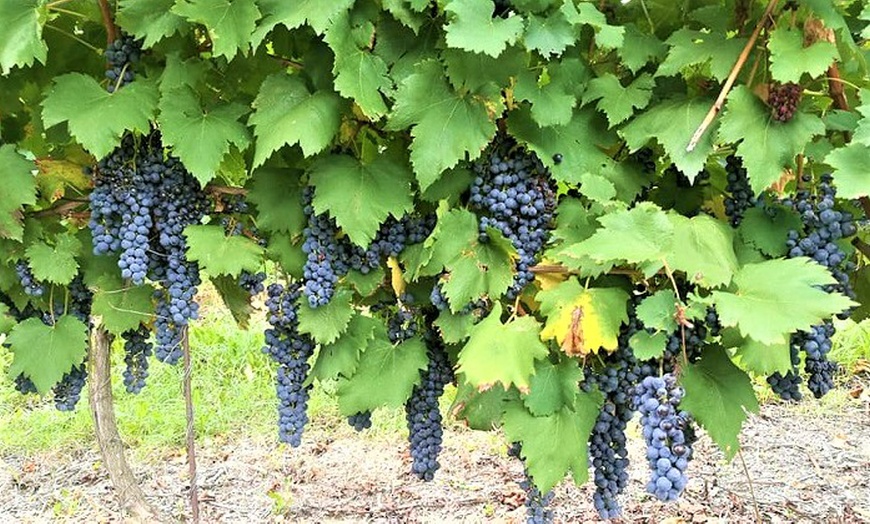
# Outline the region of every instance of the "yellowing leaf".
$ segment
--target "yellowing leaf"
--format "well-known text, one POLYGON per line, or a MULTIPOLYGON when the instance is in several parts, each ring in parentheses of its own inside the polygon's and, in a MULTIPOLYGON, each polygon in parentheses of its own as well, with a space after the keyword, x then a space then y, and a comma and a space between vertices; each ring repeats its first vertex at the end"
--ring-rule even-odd
POLYGON ((627 320, 625 305, 628 297, 623 290, 616 288, 595 288, 586 290, 582 289, 576 279, 571 279, 549 290, 540 292, 537 297, 541 302, 541 310, 547 317, 547 324, 540 334, 542 340, 555 340, 566 353, 571 356, 595 353, 601 348, 611 351, 616 349, 620 324, 627 320))

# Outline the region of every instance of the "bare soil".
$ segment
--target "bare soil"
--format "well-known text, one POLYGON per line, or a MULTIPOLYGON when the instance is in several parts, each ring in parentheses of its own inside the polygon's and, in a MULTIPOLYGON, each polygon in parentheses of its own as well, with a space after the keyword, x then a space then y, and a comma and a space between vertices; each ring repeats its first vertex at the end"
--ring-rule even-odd
MULTIPOLYGON (((409 460, 402 437, 359 436, 348 427, 333 428, 313 426, 298 450, 276 445, 268 439, 230 442, 199 442, 199 479, 202 519, 207 523, 312 522, 524 522, 523 495, 516 482, 522 478, 522 464, 506 456, 500 436, 472 432, 456 425, 446 430, 441 469, 432 483, 419 482, 407 473, 409 460)), ((870 402, 865 398, 851 402, 836 413, 821 414, 802 406, 768 405, 748 420, 742 437, 743 453, 728 464, 706 435, 699 442, 690 468, 691 480, 680 502, 662 505, 644 493, 646 466, 639 439, 632 438, 631 484, 623 498, 624 522, 765 522, 778 523, 815 522, 870 523, 870 402)), ((95 448, 57 454, 0 457, 0 522, 122 522, 123 518, 95 448)), ((187 467, 182 449, 151 456, 132 458, 132 465, 152 503, 172 522, 187 520, 187 467)), ((557 522, 599 522, 591 505, 591 485, 578 488, 568 480, 558 487, 552 504, 557 522)))

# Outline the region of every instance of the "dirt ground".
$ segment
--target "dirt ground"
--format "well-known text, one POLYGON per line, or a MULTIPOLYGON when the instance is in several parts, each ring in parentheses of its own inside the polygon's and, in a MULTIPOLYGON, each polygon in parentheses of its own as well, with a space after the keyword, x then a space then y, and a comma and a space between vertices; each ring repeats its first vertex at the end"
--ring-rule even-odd
MULTIPOLYGON (((471 432, 455 425, 446 432, 442 467, 431 484, 409 477, 406 446, 400 437, 368 437, 356 435, 351 428, 311 427, 301 448, 291 449, 265 441, 201 442, 199 451, 202 522, 228 523, 291 522, 524 522, 523 494, 516 484, 523 474, 519 461, 507 457, 499 436, 471 432)), ((753 522, 757 520, 774 523, 817 522, 870 523, 870 401, 854 401, 835 414, 823 415, 806 406, 767 405, 744 426, 742 456, 727 464, 706 435, 699 441, 690 470, 691 480, 680 502, 661 504, 644 494, 646 467, 639 439, 632 438, 631 484, 623 498, 624 522, 753 522)), ((86 449, 61 455, 0 457, 0 522, 119 522, 123 520, 97 451, 86 449)), ((183 452, 178 450, 131 461, 151 502, 171 521, 186 520, 187 468, 183 452)), ((552 504, 558 522, 599 522, 590 502, 592 487, 561 483, 552 504)))

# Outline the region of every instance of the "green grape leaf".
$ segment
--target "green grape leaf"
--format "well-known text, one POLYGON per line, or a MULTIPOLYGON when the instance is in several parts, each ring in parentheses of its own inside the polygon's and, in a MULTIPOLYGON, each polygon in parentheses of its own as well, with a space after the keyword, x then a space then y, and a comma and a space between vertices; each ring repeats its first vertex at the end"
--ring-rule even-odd
POLYGON ((563 250, 563 255, 570 258, 578 258, 586 256, 598 261, 625 260, 629 263, 640 263, 660 260, 669 254, 674 240, 674 227, 667 214, 654 204, 644 201, 631 209, 618 211, 604 215, 599 220, 602 227, 588 239, 563 250))
POLYGON ((792 369, 789 342, 774 344, 762 344, 750 338, 745 338, 742 343, 737 349, 735 356, 744 369, 761 376, 767 376, 777 372, 784 374, 792 369))
POLYGON ((503 416, 509 402, 517 400, 518 393, 513 389, 506 390, 498 385, 485 391, 480 391, 469 383, 462 381, 459 385, 450 411, 457 420, 464 421, 471 430, 489 431, 501 425, 503 416))
POLYGON ((753 191, 756 195, 781 178, 783 168, 792 165, 794 157, 804 149, 813 137, 825 133, 824 123, 818 116, 797 111, 791 121, 784 123, 774 121, 771 116, 770 109, 745 86, 738 86, 729 94, 719 131, 719 139, 725 142, 733 143, 740 142, 737 148, 737 153, 742 159, 748 173, 753 191))
POLYGON ((58 318, 54 326, 45 325, 40 318, 30 318, 16 325, 11 331, 6 340, 13 353, 13 361, 9 368, 9 376, 15 377, 21 374, 30 379, 40 393, 46 393, 74 366, 79 365, 85 357, 88 345, 87 326, 81 321, 70 315, 64 315, 58 318))
POLYGON ((553 364, 546 359, 535 361, 535 372, 530 381, 530 392, 522 398, 526 407, 536 417, 552 415, 564 407, 573 408, 579 391, 579 383, 583 376, 582 371, 576 360, 566 358, 557 364, 553 364))
POLYGON ((535 373, 534 361, 546 357, 548 352, 538 335, 540 324, 531 316, 521 317, 504 324, 500 320, 502 309, 500 303, 496 302, 492 312, 482 321, 472 329, 471 337, 459 353, 457 372, 463 374, 468 382, 482 391, 500 383, 507 389, 512 385, 522 392, 529 390, 531 376, 535 373), (494 366, 492 362, 498 362, 499 366, 494 366))
POLYGON ((322 345, 308 379, 309 383, 315 378, 321 381, 336 379, 340 376, 347 378, 353 376, 357 369, 362 351, 374 340, 376 327, 380 323, 373 318, 357 314, 350 320, 346 332, 336 340, 329 344, 322 345))
POLYGON ((853 199, 870 195, 870 184, 867 180, 867 174, 870 170, 870 146, 853 142, 842 147, 835 149, 825 157, 825 163, 829 164, 835 171, 834 177, 837 188, 837 196, 841 198, 853 199))
POLYGON ((577 4, 574 2, 564 2, 560 10, 569 22, 576 25, 581 24, 592 26, 595 32, 595 41, 600 46, 609 49, 616 49, 622 46, 623 42, 624 28, 621 26, 613 26, 608 24, 605 15, 595 7, 593 3, 585 2, 577 4))
POLYGON ((78 73, 70 73, 54 79, 54 83, 43 102, 43 122, 47 129, 63 122, 67 122, 71 134, 89 151, 99 158, 106 156, 114 149, 125 131, 149 132, 151 123, 158 101, 158 92, 154 84, 141 80, 125 86, 110 94, 91 77, 78 73))
POLYGON ((184 233, 187 240, 188 249, 187 256, 189 260, 198 261, 204 273, 212 276, 225 275, 236 277, 244 270, 251 272, 257 272, 262 266, 264 248, 260 246, 254 241, 242 235, 227 236, 224 227, 217 225, 193 225, 185 228, 184 233))
POLYGON ((267 255, 269 259, 278 263, 281 269, 289 275, 300 280, 303 276, 304 267, 307 257, 301 248, 303 240, 302 237, 292 238, 283 233, 274 233, 270 236, 267 248, 267 255))
POLYGON ((437 180, 443 171, 453 167, 467 155, 472 160, 478 157, 497 130, 489 108, 486 103, 470 93, 462 94, 456 92, 449 86, 440 63, 430 60, 418 65, 414 73, 404 79, 395 95, 395 104, 389 119, 388 129, 397 130, 412 126, 411 159, 421 190, 424 191, 437 180))
POLYGON ((454 313, 448 310, 443 310, 433 324, 439 329, 443 341, 448 344, 459 344, 470 336, 471 330, 475 323, 475 317, 470 314, 466 314, 454 313))
POLYGON ((635 357, 640 360, 658 359, 663 355, 668 341, 668 335, 664 332, 650 333, 646 331, 638 331, 629 339, 629 345, 635 357))
POLYGON ((428 361, 425 344, 419 338, 412 338, 394 347, 386 338, 384 332, 381 337, 376 337, 363 352, 355 373, 349 379, 340 381, 337 388, 338 401, 341 414, 346 416, 384 406, 396 408, 402 407, 410 396, 413 388, 421 379, 420 371, 426 368, 428 361))
POLYGON ((30 67, 37 59, 42 65, 46 63, 48 47, 42 39, 43 21, 40 21, 43 1, 37 0, 0 1, 0 20, 4 20, 0 27, 0 69, 4 75, 9 74, 13 67, 30 67))
POLYGON ((17 323, 17 322, 10 313, 9 307, 5 303, 0 303, 0 334, 8 334, 11 330, 17 323))
POLYGON ((643 74, 634 79, 632 83, 624 88, 616 76, 610 73, 606 73, 589 81, 588 87, 583 96, 583 104, 587 104, 598 100, 596 107, 605 114, 611 127, 621 123, 628 119, 638 109, 644 109, 650 101, 655 82, 649 74, 643 74))
POLYGON ((118 335, 128 330, 139 328, 140 323, 147 323, 152 316, 154 311, 152 297, 154 289, 150 285, 138 286, 131 286, 121 280, 116 270, 114 274, 105 274, 99 277, 92 289, 94 294, 91 314, 102 317, 103 326, 111 332, 118 335))
POLYGON ((654 139, 663 146, 673 164, 691 181, 703 170, 708 156, 712 152, 717 125, 716 120, 701 138, 698 144, 691 152, 687 152, 686 148, 697 127, 703 120, 713 101, 702 98, 687 100, 674 100, 659 103, 635 118, 620 131, 631 150, 635 151, 647 145, 650 140, 654 139))
POLYGON ((634 24, 625 24, 624 45, 617 48, 617 52, 622 59, 622 63, 630 70, 635 73, 652 60, 664 57, 667 51, 668 47, 654 36, 646 32, 642 31, 634 24))
POLYGON ((787 255, 788 249, 786 244, 788 232, 792 230, 796 231, 802 229, 802 223, 799 215, 783 207, 775 207, 775 214, 771 218, 766 209, 759 207, 754 207, 747 210, 744 214, 738 229, 739 236, 747 243, 759 250, 769 257, 779 257, 787 255))
POLYGON ((81 241, 71 234, 63 234, 56 238, 53 246, 43 242, 34 243, 28 246, 25 253, 34 276, 37 280, 60 285, 65 285, 71 282, 78 272, 78 264, 75 258, 82 248, 81 241))
POLYGON ((575 411, 565 407, 550 416, 537 417, 528 412, 522 404, 516 403, 509 404, 504 415, 504 428, 506 437, 509 442, 520 442, 522 446, 521 454, 529 473, 538 489, 545 494, 557 485, 570 470, 576 484, 580 485, 585 482, 588 476, 588 441, 598 415, 601 402, 600 393, 579 393, 575 402, 575 411), (552 445, 556 441, 560 445, 552 445))
POLYGON ((529 15, 526 31, 524 38, 525 47, 530 50, 539 52, 542 56, 547 57, 551 55, 560 55, 571 45, 576 41, 577 32, 573 24, 568 21, 563 11, 559 10, 546 15, 529 15))
POLYGON ((493 17, 494 5, 491 0, 471 2, 460 0, 452 0, 444 8, 448 15, 449 22, 445 28, 447 46, 473 52, 486 54, 493 57, 498 57, 508 45, 513 45, 523 32, 523 20, 521 16, 517 15, 504 19, 493 17))
POLYGON ((299 144, 306 157, 323 151, 332 141, 339 129, 341 107, 342 103, 340 97, 327 91, 310 92, 301 78, 280 73, 268 77, 262 84, 253 105, 255 111, 249 118, 249 124, 254 127, 254 133, 257 139, 253 167, 261 166, 276 150, 285 145, 299 144))
POLYGON ((388 111, 380 92, 388 92, 393 86, 388 74, 387 65, 381 57, 368 50, 357 47, 353 35, 348 15, 343 13, 335 17, 332 25, 326 32, 325 39, 335 54, 333 69, 335 76, 335 89, 342 95, 355 101, 365 115, 376 121, 388 111))
POLYGON ((349 290, 341 289, 336 292, 328 304, 313 309, 305 298, 301 299, 298 312, 300 332, 310 334, 319 344, 330 344, 336 341, 348 328, 355 312, 352 302, 353 294, 349 290))
POLYGON ((764 344, 786 343, 791 332, 805 330, 825 319, 847 309, 855 303, 839 293, 828 293, 819 287, 836 283, 835 279, 826 268, 805 257, 784 260, 778 259, 743 266, 734 278, 735 290, 731 292, 714 291, 712 295, 723 326, 737 326, 742 334, 764 344))
POLYGON ((643 323, 644 327, 667 333, 673 333, 678 327, 675 317, 677 300, 673 289, 662 289, 643 299, 636 308, 636 314, 638 319, 643 323))
POLYGON ((674 226, 673 244, 676 248, 667 257, 671 269, 685 272, 690 282, 709 288, 728 284, 738 268, 737 258, 733 248, 733 229, 726 224, 707 215, 700 215, 690 218, 670 212, 668 216, 674 226))
POLYGON ((482 54, 474 53, 456 49, 445 49, 442 56, 447 75, 451 85, 458 91, 468 90, 476 91, 496 86, 503 89, 510 84, 512 76, 524 73, 530 73, 526 66, 526 57, 519 47, 515 46, 509 48, 497 58, 482 54))
POLYGON ((256 24, 261 14, 257 7, 255 0, 178 0, 171 11, 190 20, 205 26, 212 44, 212 52, 215 57, 225 56, 230 61, 239 53, 247 54, 256 24))
POLYGON ((749 377, 731 362, 725 350, 721 348, 708 348, 699 362, 684 367, 680 382, 686 391, 680 407, 688 411, 700 423, 729 459, 735 455, 739 448, 738 436, 746 416, 745 411, 757 412, 759 408, 749 377))
POLYGON ((242 329, 248 329, 251 316, 255 310, 251 303, 252 298, 249 292, 241 287, 237 279, 226 275, 212 276, 210 280, 222 301, 229 311, 238 326, 242 329))
POLYGON ((322 34, 328 27, 333 19, 342 12, 346 11, 354 4, 354 0, 333 0, 329 1, 317 0, 295 0, 291 3, 284 0, 258 0, 259 7, 264 16, 254 34, 255 46, 262 42, 271 30, 278 25, 283 25, 288 29, 295 29, 306 23, 314 29, 318 34, 322 34))
POLYGON ((414 207, 411 189, 413 176, 404 159, 381 154, 368 164, 362 163, 353 157, 345 155, 332 155, 322 158, 311 167, 310 182, 315 188, 313 203, 316 213, 329 213, 347 236, 357 245, 366 246, 373 240, 382 222, 390 215, 399 218, 414 207))
POLYGON ((365 274, 360 271, 354 270, 350 271, 345 278, 346 282, 353 286, 353 287, 360 296, 365 297, 370 296, 382 286, 386 277, 386 272, 382 266, 370 270, 365 274))
POLYGON ((770 72, 773 79, 782 82, 800 82, 802 75, 806 73, 815 78, 825 72, 838 56, 838 51, 834 44, 824 41, 818 41, 805 48, 803 31, 783 25, 771 30, 767 47, 770 54, 770 72))
POLYGON ((566 60, 559 64, 555 64, 544 72, 533 71, 523 68, 517 76, 514 95, 517 99, 529 101, 531 105, 531 116, 536 124, 543 127, 550 126, 564 126, 569 124, 574 116, 573 110, 577 103, 577 85, 584 83, 587 71, 579 62, 566 60))
MULTIPOLYGON (((718 81, 724 81, 727 77, 746 43, 744 38, 734 37, 730 38, 719 32, 704 32, 684 28, 676 31, 669 37, 666 43, 670 48, 666 57, 657 70, 656 76, 673 76, 692 66, 709 64, 711 75, 718 81)), ((699 120, 695 125, 701 124, 699 120)))
POLYGON ((164 143, 172 146, 174 152, 203 186, 216 176, 222 160, 230 151, 231 143, 243 151, 251 141, 248 128, 237 120, 248 112, 247 108, 239 104, 223 104, 207 108, 201 107, 196 94, 189 88, 179 88, 164 93, 159 104, 160 114, 158 119, 164 143))
POLYGON ((587 172, 580 176, 581 190, 584 196, 593 201, 604 203, 611 201, 617 196, 617 191, 615 186, 611 181, 604 177, 599 175, 587 172))
POLYGON ((257 209, 257 224, 259 229, 275 232, 286 232, 292 235, 301 234, 306 224, 302 203, 302 190, 300 182, 303 172, 285 168, 260 168, 254 172, 247 197, 248 201, 256 205, 257 209))
POLYGON ((121 0, 119 10, 117 14, 118 21, 124 30, 142 40, 144 48, 150 48, 160 41, 184 29, 186 24, 184 19, 170 9, 175 5, 176 0, 121 0))
POLYGON ((14 146, 10 144, 0 145, 0 165, 4 166, 3 185, 3 190, 0 194, 0 238, 9 238, 15 240, 22 240, 24 230, 22 225, 23 215, 22 207, 26 205, 32 205, 36 203, 36 178, 32 173, 36 166, 17 153, 14 146))

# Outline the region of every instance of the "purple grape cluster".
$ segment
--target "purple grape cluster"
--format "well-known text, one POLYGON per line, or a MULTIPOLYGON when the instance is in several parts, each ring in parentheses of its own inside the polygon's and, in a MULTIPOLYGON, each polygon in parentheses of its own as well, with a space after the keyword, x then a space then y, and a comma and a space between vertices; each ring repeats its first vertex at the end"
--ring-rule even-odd
POLYGON ((684 395, 683 389, 677 385, 675 375, 666 374, 662 377, 650 376, 643 379, 636 389, 633 403, 641 415, 641 424, 643 436, 647 446, 647 456, 651 471, 651 478, 647 485, 647 491, 663 501, 675 501, 685 488, 687 481, 686 471, 692 454, 691 416, 685 411, 680 411, 679 406, 684 395))
POLYGON ((792 337, 790 344, 790 353, 791 369, 784 374, 777 371, 767 377, 767 382, 770 386, 772 391, 781 398, 788 401, 801 401, 802 395, 800 388, 802 381, 799 371, 801 343, 796 337, 792 337))
POLYGON ((796 111, 801 100, 803 91, 801 86, 795 83, 789 82, 790 83, 772 85, 769 90, 768 99, 768 103, 771 108, 771 115, 774 120, 781 122, 787 122, 792 119, 796 111))
POLYGON ((371 411, 366 410, 349 416, 347 419, 348 424, 354 428, 358 432, 371 428, 372 424, 371 415, 371 411))
POLYGON ((268 319, 271 327, 265 330, 266 345, 263 349, 278 365, 276 376, 276 387, 279 404, 279 440, 297 448, 300 444, 303 431, 308 422, 307 407, 311 385, 305 385, 310 369, 308 361, 314 350, 315 343, 308 335, 299 333, 298 300, 301 295, 301 287, 299 283, 293 283, 286 286, 276 283, 268 285, 268 297, 266 303, 269 314, 268 319))
POLYGON ((105 73, 108 83, 107 88, 108 92, 112 93, 118 88, 132 82, 135 76, 131 65, 138 62, 141 54, 141 42, 136 40, 130 35, 123 34, 106 47, 105 57, 109 66, 105 73))
POLYGON ((19 260, 15 265, 16 274, 25 293, 30 296, 37 297, 43 296, 45 292, 45 286, 35 278, 30 267, 27 262, 23 260, 19 260))
POLYGON ((431 481, 440 466, 437 459, 441 449, 442 437, 442 418, 439 407, 439 400, 444 391, 444 386, 453 380, 453 371, 443 344, 437 333, 429 328, 424 336, 427 347, 428 364, 426 370, 421 372, 421 383, 413 389, 412 394, 405 406, 407 423, 409 432, 410 454, 413 460, 412 472, 422 480, 431 481))
MULTIPOLYGON (((527 468, 524 467, 524 478, 519 482, 519 486, 525 493, 526 520, 527 524, 550 524, 554 522, 554 516, 553 512, 549 507, 554 497, 554 493, 550 491, 546 493, 542 493, 535 485, 532 478, 529 473, 527 468)), ((522 447, 519 443, 513 443, 508 449, 508 456, 522 459, 520 455, 522 447)))
POLYGON ((150 341, 150 331, 147 326, 141 325, 137 328, 123 332, 121 336, 124 341, 125 358, 125 369, 123 373, 123 381, 127 391, 134 394, 138 394, 144 388, 146 380, 149 375, 148 370, 149 366, 148 359, 152 354, 153 345, 150 341))
POLYGON ((530 270, 547 241, 552 224, 555 201, 555 194, 548 171, 534 154, 518 146, 513 140, 506 138, 497 138, 478 162, 474 163, 475 178, 471 187, 470 206, 481 215, 479 224, 481 241, 488 241, 487 228, 494 228, 510 240, 520 257, 516 265, 517 273, 506 295, 510 299, 519 296, 525 287, 534 280, 534 275, 530 270))
POLYGON ((836 331, 831 321, 826 321, 821 324, 813 327, 807 332, 799 332, 792 336, 792 344, 799 346, 805 355, 804 370, 807 374, 807 386, 816 398, 820 398, 834 388, 833 376, 839 368, 835 362, 828 360, 827 356, 832 347, 831 339, 836 331))
POLYGON ((737 227, 740 223, 746 210, 756 205, 756 199, 751 186, 746 169, 743 165, 742 160, 733 155, 729 155, 726 159, 725 169, 727 176, 726 193, 729 195, 724 198, 725 213, 729 218, 732 227, 737 227))

